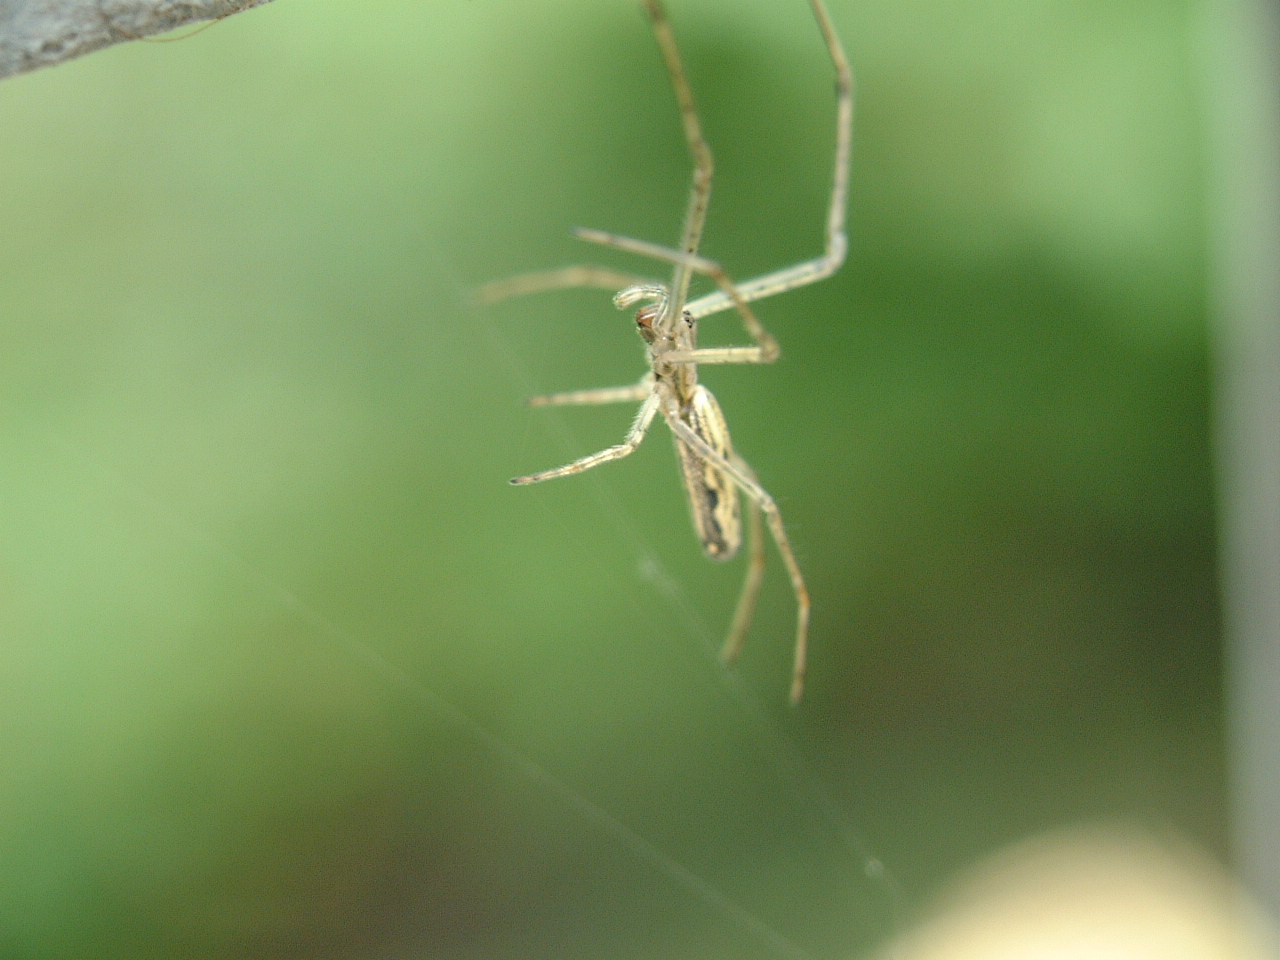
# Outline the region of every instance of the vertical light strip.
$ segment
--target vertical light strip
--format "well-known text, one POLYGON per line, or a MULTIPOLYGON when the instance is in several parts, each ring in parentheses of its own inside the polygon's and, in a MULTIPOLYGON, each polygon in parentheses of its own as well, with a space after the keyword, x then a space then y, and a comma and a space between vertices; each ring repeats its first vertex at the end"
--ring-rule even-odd
POLYGON ((1203 0, 1208 140, 1211 305, 1218 496, 1220 573, 1225 624, 1226 692, 1231 840, 1236 868, 1275 916, 1280 916, 1280 0, 1203 0))

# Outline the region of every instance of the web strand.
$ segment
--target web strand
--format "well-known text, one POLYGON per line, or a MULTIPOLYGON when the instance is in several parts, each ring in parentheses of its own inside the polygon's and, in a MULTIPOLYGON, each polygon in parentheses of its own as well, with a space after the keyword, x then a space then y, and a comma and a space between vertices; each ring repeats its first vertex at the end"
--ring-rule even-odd
POLYGON ((740 929, 767 945, 774 954, 786 960, 814 960, 813 956, 688 867, 618 820, 588 797, 503 740, 429 685, 323 614, 229 548, 217 542, 119 472, 87 459, 68 441, 50 430, 42 436, 69 456, 76 456, 106 483, 125 494, 152 517, 158 517, 179 538, 213 556, 253 588, 290 613, 313 631, 316 637, 338 649, 389 684, 407 692, 434 713, 530 782, 557 798, 607 836, 611 836, 637 858, 740 929))

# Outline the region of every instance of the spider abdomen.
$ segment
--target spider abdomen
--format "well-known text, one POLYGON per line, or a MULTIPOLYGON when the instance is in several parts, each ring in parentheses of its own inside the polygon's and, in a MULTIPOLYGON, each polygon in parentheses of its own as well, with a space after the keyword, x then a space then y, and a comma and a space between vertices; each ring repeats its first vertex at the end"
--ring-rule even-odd
MULTIPOLYGON (((738 491, 733 481, 722 471, 676 437, 675 442, 683 480, 689 500, 693 525, 707 556, 716 560, 729 560, 738 552, 742 538, 738 491)), ((682 411, 682 418, 709 447, 726 460, 732 460, 734 455, 725 419, 713 394, 699 384, 694 389, 691 400, 682 411)))

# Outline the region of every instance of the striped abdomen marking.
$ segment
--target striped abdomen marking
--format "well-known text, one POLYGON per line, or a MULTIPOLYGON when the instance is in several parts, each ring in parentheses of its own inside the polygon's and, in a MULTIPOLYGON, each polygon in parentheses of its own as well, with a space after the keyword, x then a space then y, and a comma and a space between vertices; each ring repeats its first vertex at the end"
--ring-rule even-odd
MULTIPOLYGON (((712 559, 727 560, 736 555, 741 543, 741 524, 737 490, 732 480, 719 469, 706 461, 677 437, 675 441, 683 479, 690 505, 693 524, 706 554, 712 559)), ((690 427, 715 451, 729 461, 733 456, 730 436, 722 413, 713 395, 700 385, 695 388, 691 402, 683 412, 683 417, 690 427)))

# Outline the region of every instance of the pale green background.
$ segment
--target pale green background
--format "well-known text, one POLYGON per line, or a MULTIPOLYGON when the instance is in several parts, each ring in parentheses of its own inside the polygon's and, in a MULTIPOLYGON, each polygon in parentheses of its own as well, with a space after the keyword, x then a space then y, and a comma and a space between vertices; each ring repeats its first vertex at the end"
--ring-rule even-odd
MULTIPOLYGON (((1195 18, 1192 3, 1148 0, 831 0, 860 80, 849 265, 833 280, 760 306, 784 353, 776 367, 707 370, 741 450, 780 502, 815 599, 810 694, 799 712, 784 705, 794 604, 775 558, 739 676, 726 685, 712 658, 742 572, 704 561, 692 536, 663 426, 632 459, 586 476, 516 491, 505 481, 618 441, 630 410, 528 411, 526 394, 633 381, 644 361, 630 321, 597 292, 560 293, 477 311, 468 292, 486 279, 588 259, 653 270, 576 244, 567 230, 584 224, 669 244, 677 237, 689 169, 670 92, 646 24, 630 0, 458 0, 452 3, 277 1, 176 44, 129 44, 0 84, 0 953, 2 958, 771 957, 750 929, 711 909, 467 727, 487 729, 817 957, 854 955, 891 933, 889 886, 900 886, 902 923, 953 869, 1001 843, 1052 824, 1118 815, 1169 826, 1216 851, 1223 834, 1195 18), (891 881, 867 880, 821 809, 821 794, 887 865, 891 881), (775 722, 814 772, 794 769, 763 718, 775 722)), ((704 251, 743 278, 818 252, 832 133, 831 71, 802 0, 670 0, 719 170, 704 251)), ((742 340, 728 315, 705 324, 709 343, 742 340)))

